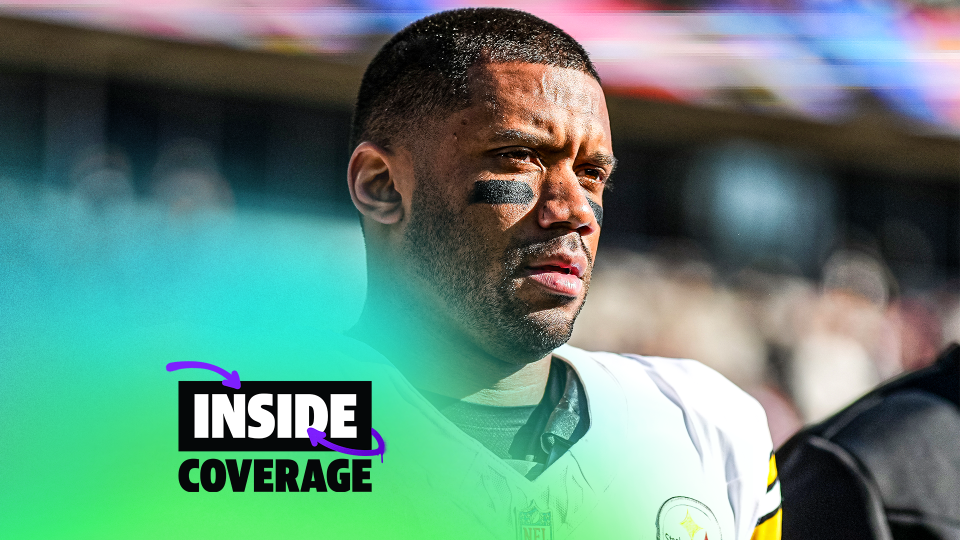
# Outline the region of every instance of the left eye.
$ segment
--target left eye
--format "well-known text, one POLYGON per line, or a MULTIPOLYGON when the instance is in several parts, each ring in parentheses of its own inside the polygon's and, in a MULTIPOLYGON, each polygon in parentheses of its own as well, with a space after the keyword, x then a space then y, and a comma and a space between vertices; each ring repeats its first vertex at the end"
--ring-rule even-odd
POLYGON ((594 168, 586 168, 581 171, 582 176, 586 177, 588 179, 593 182, 602 183, 605 179, 605 174, 602 170, 594 168))

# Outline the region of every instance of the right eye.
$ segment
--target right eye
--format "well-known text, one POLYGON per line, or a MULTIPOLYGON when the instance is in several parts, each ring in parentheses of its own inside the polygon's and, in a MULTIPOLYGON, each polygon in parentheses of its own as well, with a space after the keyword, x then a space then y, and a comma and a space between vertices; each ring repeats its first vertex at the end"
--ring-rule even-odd
POLYGON ((517 161, 533 162, 536 158, 536 156, 531 150, 522 148, 516 148, 512 149, 508 149, 497 153, 497 156, 517 161))

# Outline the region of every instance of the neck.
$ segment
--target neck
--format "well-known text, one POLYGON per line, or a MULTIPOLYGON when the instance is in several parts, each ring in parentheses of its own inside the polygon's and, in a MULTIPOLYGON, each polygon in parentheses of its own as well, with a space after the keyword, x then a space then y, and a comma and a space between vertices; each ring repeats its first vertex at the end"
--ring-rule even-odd
POLYGON ((395 290, 390 294, 381 294, 371 286, 360 320, 347 334, 365 342, 389 359, 414 387, 453 398, 492 406, 514 406, 535 405, 542 397, 550 369, 550 354, 530 363, 514 363, 492 356, 461 331, 439 310, 426 308, 409 298, 398 297, 395 290))

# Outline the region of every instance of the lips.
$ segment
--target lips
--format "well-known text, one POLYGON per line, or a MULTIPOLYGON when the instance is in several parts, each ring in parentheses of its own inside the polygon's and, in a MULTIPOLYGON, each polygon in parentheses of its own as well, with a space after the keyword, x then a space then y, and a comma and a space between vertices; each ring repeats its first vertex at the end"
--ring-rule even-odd
POLYGON ((554 294, 573 297, 579 296, 583 287, 582 275, 587 265, 586 257, 578 254, 561 254, 538 260, 527 266, 526 275, 534 281, 554 294))

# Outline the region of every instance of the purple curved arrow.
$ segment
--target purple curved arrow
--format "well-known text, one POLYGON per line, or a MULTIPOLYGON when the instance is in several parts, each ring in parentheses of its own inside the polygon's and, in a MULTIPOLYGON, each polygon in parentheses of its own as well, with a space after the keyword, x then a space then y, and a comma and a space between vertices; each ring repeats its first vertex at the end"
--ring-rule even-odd
POLYGON ((194 368, 205 369, 216 372, 224 378, 222 384, 230 388, 239 389, 241 385, 240 379, 237 371, 229 372, 215 365, 203 362, 193 361, 182 361, 178 362, 171 362, 166 365, 166 370, 169 372, 187 368, 194 368))
POLYGON ((371 428, 372 436, 378 441, 378 448, 367 450, 352 449, 341 446, 331 442, 325 439, 326 434, 313 428, 307 428, 307 432, 310 439, 311 445, 315 447, 320 444, 332 450, 349 455, 360 456, 373 456, 380 455, 382 464, 385 450, 385 443, 382 437, 375 429, 371 428))

